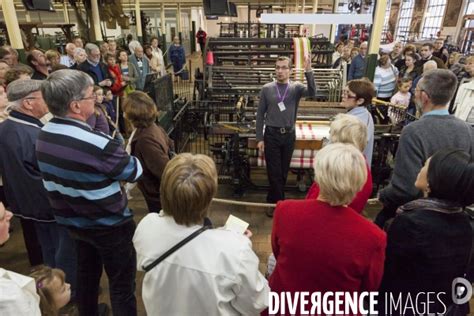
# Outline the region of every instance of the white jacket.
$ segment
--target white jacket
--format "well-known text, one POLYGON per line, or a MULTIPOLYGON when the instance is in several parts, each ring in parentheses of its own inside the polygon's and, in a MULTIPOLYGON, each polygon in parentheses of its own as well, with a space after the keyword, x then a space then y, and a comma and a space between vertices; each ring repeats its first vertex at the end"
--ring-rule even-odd
POLYGON ((40 316, 41 314, 39 305, 40 303, 40 299, 36 291, 35 279, 17 273, 0 268, 0 315, 5 316, 40 316))
POLYGON ((455 112, 455 116, 464 121, 466 121, 469 115, 473 108, 474 102, 474 80, 460 85, 458 90, 454 104, 455 112))
MULTIPOLYGON (((203 232, 145 274, 142 290, 142 295, 147 315, 180 316, 191 315, 195 316, 230 315, 257 315, 268 306, 269 287, 267 281, 258 269, 259 261, 252 249, 250 240, 243 235, 222 229, 213 229, 203 232)), ((201 227, 197 225, 190 227, 176 224, 172 216, 165 216, 162 211, 160 214, 150 213, 138 224, 133 240, 137 255, 137 262, 138 270, 143 270, 143 266, 148 265, 176 244, 201 227)))

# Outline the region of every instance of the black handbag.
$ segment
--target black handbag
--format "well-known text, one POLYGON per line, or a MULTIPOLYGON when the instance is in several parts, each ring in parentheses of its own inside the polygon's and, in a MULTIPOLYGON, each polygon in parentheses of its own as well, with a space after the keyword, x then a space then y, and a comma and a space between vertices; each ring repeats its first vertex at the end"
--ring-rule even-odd
MULTIPOLYGON (((469 303, 461 304, 461 305, 453 302, 452 304, 448 306, 446 311, 445 316, 466 316, 469 312, 469 303)), ((462 277, 465 279, 468 279, 468 273, 470 269, 470 266, 474 248, 474 214, 468 209, 466 209, 466 213, 469 215, 472 234, 471 245, 470 253, 464 273, 462 277)))

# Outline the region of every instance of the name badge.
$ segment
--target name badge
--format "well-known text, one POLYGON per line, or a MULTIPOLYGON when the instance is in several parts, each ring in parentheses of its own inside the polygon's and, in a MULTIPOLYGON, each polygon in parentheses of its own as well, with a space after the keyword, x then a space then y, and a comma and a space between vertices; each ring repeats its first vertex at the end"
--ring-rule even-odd
POLYGON ((280 110, 281 111, 285 111, 286 109, 284 102, 280 102, 279 101, 278 106, 280 110))

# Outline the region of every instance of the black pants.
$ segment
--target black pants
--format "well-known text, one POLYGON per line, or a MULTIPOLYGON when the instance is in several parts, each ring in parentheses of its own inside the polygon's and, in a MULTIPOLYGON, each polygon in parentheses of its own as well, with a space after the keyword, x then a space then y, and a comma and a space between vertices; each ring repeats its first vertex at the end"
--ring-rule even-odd
POLYGON ((264 139, 264 150, 268 179, 270 187, 267 197, 267 202, 274 203, 285 198, 284 189, 287 179, 290 164, 295 142, 295 131, 288 133, 282 134, 279 129, 267 126, 265 130, 264 139))
POLYGON ((78 262, 77 273, 78 284, 76 297, 80 316, 98 316, 98 305, 99 285, 103 267, 108 277, 111 303, 113 315, 133 316, 137 315, 135 291, 136 255, 132 241, 135 229, 135 222, 131 220, 119 226, 102 229, 85 229, 69 228, 70 234, 76 243, 77 258, 78 262))
MULTIPOLYGON (((201 52, 204 57, 205 43, 199 43, 201 52)), ((206 62, 205 60, 204 63, 206 62)))
POLYGON ((35 266, 43 264, 42 248, 41 247, 37 233, 35 225, 35 221, 27 219, 20 218, 24 240, 27 251, 29 261, 31 266, 35 266))

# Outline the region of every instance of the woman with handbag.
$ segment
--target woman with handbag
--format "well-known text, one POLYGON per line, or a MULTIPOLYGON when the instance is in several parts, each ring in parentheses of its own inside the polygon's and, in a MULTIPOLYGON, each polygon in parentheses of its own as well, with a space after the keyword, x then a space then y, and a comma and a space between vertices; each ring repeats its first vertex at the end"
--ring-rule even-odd
POLYGON ((138 224, 133 240, 137 255, 137 266, 146 272, 142 287, 142 295, 147 315, 204 315, 209 316, 232 315, 258 315, 268 305, 269 288, 266 280, 259 270, 259 261, 252 249, 249 230, 246 235, 225 229, 208 229, 205 221, 211 201, 217 191, 217 171, 214 161, 208 156, 185 153, 177 156, 168 163, 163 173, 160 189, 163 209, 160 213, 150 213, 138 224))
POLYGON ((124 50, 120 50, 117 54, 117 58, 119 62, 119 67, 121 71, 122 76, 122 80, 127 84, 124 89, 126 95, 131 92, 135 90, 136 86, 136 83, 138 79, 138 71, 135 66, 131 63, 129 61, 127 52, 124 50))
MULTIPOLYGON (((452 291, 451 287, 454 279, 458 277, 468 278, 472 276, 471 272, 474 262, 470 261, 470 256, 472 251, 473 233, 470 222, 470 217, 463 211, 464 207, 474 203, 474 164, 473 157, 465 151, 458 149, 442 149, 429 158, 419 173, 415 185, 423 193, 424 197, 405 204, 397 210, 397 215, 388 228, 385 269, 380 292, 388 292, 397 297, 400 293, 405 298, 410 294, 413 299, 420 292, 446 293, 438 298, 432 295, 432 302, 428 303, 426 299, 419 302, 416 306, 415 314, 444 314, 452 303, 452 291)), ((389 306, 380 306, 381 314, 386 314, 389 306)), ((394 310, 392 305, 391 314, 400 314, 401 310, 394 310)))

